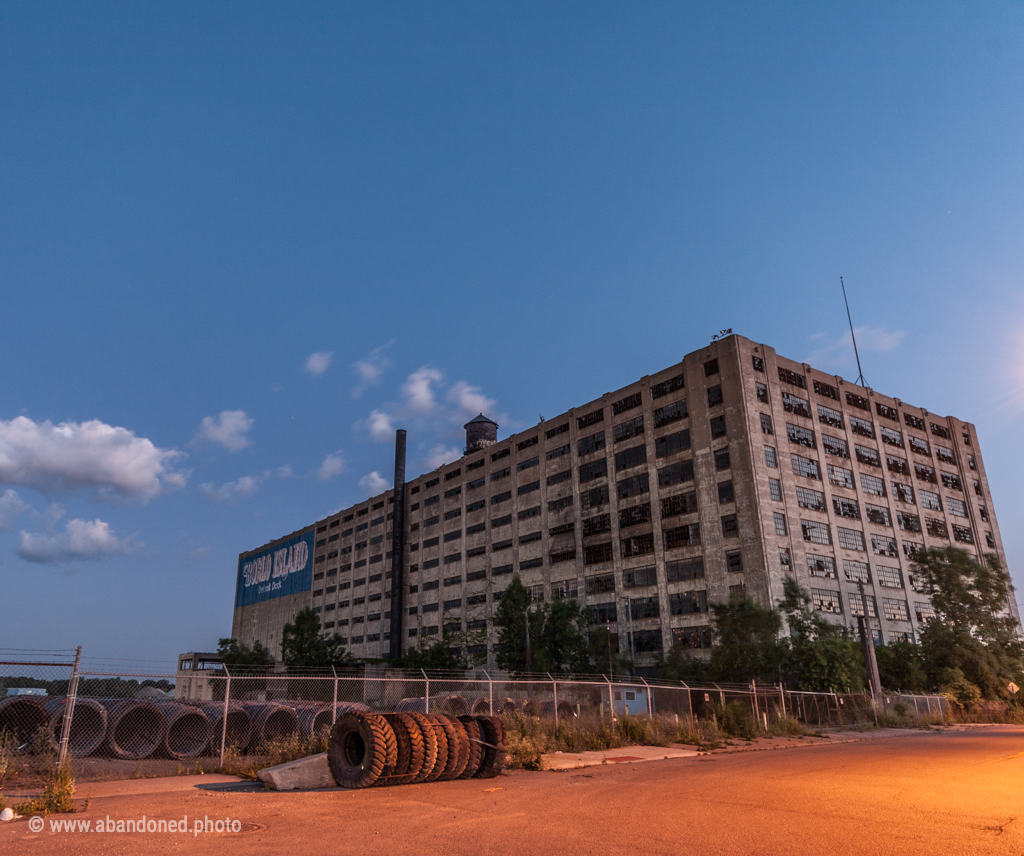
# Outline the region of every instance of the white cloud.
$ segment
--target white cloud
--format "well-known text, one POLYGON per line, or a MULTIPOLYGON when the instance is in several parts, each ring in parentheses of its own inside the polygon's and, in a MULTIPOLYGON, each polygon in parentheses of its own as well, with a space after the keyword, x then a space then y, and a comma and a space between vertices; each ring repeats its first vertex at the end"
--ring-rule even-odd
POLYGON ((402 390, 406 400, 406 410, 411 416, 431 415, 436 409, 436 403, 434 385, 442 382, 444 378, 443 373, 436 369, 425 366, 410 374, 403 385, 402 390))
POLYGON ((210 416, 204 417, 192 443, 209 442, 221 445, 233 453, 249 445, 246 435, 254 423, 254 419, 248 417, 243 410, 223 410, 216 419, 210 416))
MULTIPOLYGON (((823 344, 806 358, 806 362, 816 367, 855 369, 856 361, 850 332, 847 330, 834 340, 828 340, 826 334, 820 333, 810 338, 816 341, 823 340, 823 344)), ((862 355, 866 353, 887 353, 896 349, 905 339, 907 330, 890 331, 883 327, 866 325, 855 329, 858 350, 862 355)))
POLYGON ((461 457, 463 453, 457 447, 449 447, 442 444, 437 444, 428 451, 427 462, 427 467, 431 470, 435 469, 445 464, 456 460, 461 457))
POLYGON ((317 477, 320 481, 326 481, 335 477, 343 472, 346 465, 346 461, 341 452, 339 451, 327 455, 318 470, 317 477))
POLYGON ((113 494, 146 502, 160 492, 183 486, 186 476, 170 469, 171 463, 184 455, 180 451, 162 448, 124 428, 111 426, 96 420, 79 423, 66 422, 55 425, 48 421, 37 423, 22 415, 10 421, 0 421, 0 483, 25 486, 45 493, 76 488, 92 488, 102 495, 113 494))
POLYGON ((359 398, 366 386, 374 385, 391 363, 383 356, 383 352, 396 341, 393 339, 383 345, 376 348, 365 357, 359 360, 354 365, 354 369, 362 382, 352 390, 352 397, 359 398))
POLYGON ((368 496, 379 494, 386 490, 390 487, 390 483, 375 470, 360 479, 358 485, 366 492, 368 496))
POLYGON ((389 414, 379 410, 373 410, 367 419, 365 424, 372 440, 379 442, 386 442, 394 438, 394 434, 395 430, 392 418, 389 414))
POLYGON ((67 522, 64 533, 54 535, 36 534, 21 531, 17 553, 22 558, 33 563, 54 563, 67 561, 100 559, 115 555, 130 555, 145 546, 131 536, 120 540, 111 530, 109 524, 101 520, 86 521, 77 518, 67 522))
POLYGON ((333 358, 333 352, 316 352, 307 357, 304 367, 305 371, 313 375, 319 375, 324 373, 329 367, 333 358))
POLYGON ((471 418, 480 413, 487 415, 494 412, 496 401, 485 396, 481 391, 479 387, 473 386, 464 381, 459 381, 450 388, 447 394, 447 398, 450 402, 454 403, 460 412, 458 416, 471 418))
POLYGON ((200 488, 210 501, 221 504, 232 504, 253 495, 257 491, 262 480, 261 476, 244 476, 235 481, 226 483, 220 487, 215 489, 212 483, 203 483, 200 488))
POLYGON ((26 511, 30 509, 30 506, 22 501, 20 497, 14 490, 8 489, 0 496, 0 532, 5 532, 13 528, 14 521, 22 514, 26 511))

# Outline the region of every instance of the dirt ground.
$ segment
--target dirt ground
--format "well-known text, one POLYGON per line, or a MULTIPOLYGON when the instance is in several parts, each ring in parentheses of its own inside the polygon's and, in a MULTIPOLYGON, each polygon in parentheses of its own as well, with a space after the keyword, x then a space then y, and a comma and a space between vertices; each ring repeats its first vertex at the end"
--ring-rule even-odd
POLYGON ((0 852, 17 854, 215 852, 220 856, 266 850, 290 854, 521 854, 831 854, 1024 854, 1024 726, 885 733, 847 742, 817 741, 771 751, 726 752, 639 763, 616 763, 560 772, 513 772, 492 780, 474 780, 362 790, 276 793, 224 776, 177 777, 82 784, 78 796, 92 800, 86 812, 56 817, 95 824, 100 820, 186 820, 185 832, 52 831, 47 817, 42 832, 32 832, 28 819, 0 825, 0 852), (237 832, 215 832, 215 821, 237 823, 237 832), (211 831, 195 832, 196 820, 211 820, 211 831))

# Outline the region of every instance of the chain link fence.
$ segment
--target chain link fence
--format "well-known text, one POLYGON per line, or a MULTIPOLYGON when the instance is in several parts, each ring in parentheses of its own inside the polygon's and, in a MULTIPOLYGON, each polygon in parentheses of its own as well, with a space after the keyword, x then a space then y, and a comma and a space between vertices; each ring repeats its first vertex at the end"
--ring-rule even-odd
POLYGON ((867 694, 793 692, 779 686, 739 685, 698 686, 632 677, 531 675, 528 680, 481 670, 455 674, 407 672, 372 665, 354 672, 246 673, 223 668, 188 674, 144 674, 84 667, 71 662, 0 660, 0 788, 15 778, 24 783, 67 758, 74 759, 76 775, 84 779, 123 775, 161 775, 268 764, 275 758, 322 750, 337 716, 351 707, 380 712, 405 711, 460 715, 516 712, 565 723, 596 717, 642 716, 714 721, 736 711, 764 732, 782 717, 813 727, 836 727, 875 722, 883 712, 943 718, 951 711, 945 696, 892 694, 874 700, 867 694))

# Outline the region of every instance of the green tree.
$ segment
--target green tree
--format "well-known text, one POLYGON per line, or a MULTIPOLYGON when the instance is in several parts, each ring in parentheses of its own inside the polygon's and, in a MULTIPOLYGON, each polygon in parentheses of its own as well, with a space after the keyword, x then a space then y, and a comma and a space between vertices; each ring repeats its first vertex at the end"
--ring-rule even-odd
POLYGON ((461 671, 469 668, 469 664, 465 656, 454 649, 446 639, 440 639, 426 647, 419 647, 406 650, 396 665, 402 668, 417 670, 419 669, 441 671, 461 671))
POLYGON ((575 599, 559 599, 548 605, 536 615, 541 626, 540 635, 541 646, 539 670, 556 674, 583 674, 589 672, 591 667, 589 652, 589 610, 582 608, 575 599))
POLYGON ((929 683, 920 646, 906 640, 876 647, 876 657, 882 686, 887 689, 909 692, 924 692, 928 690, 929 683))
POLYGON ((274 658, 270 651, 257 640, 250 647, 233 638, 220 638, 218 644, 218 653, 222 662, 230 669, 236 667, 247 672, 264 671, 274 664, 274 658))
POLYGON ((308 607, 302 610, 295 616, 295 620, 284 625, 281 644, 282 658, 289 671, 298 672, 311 669, 349 666, 352 661, 345 648, 341 637, 336 633, 329 635, 320 633, 320 618, 308 607))
MULTIPOLYGON (((496 658, 497 667, 513 672, 525 672, 534 670, 526 660, 525 625, 526 621, 525 614, 531 605, 531 598, 528 590, 516 574, 502 595, 498 607, 493 616, 493 622, 498 628, 498 640, 499 648, 496 658)), ((538 621, 531 615, 530 637, 531 641, 531 656, 538 652, 543 621, 538 621)))
POLYGON ((659 679, 673 682, 682 681, 689 683, 699 683, 708 681, 709 664, 704 658, 694 655, 694 651, 684 641, 676 641, 664 657, 658 661, 658 675, 659 679))
POLYGON ((1006 697, 1009 681, 1021 683, 1024 649, 1017 635, 1018 624, 1004 608, 1013 588, 1008 575, 994 555, 988 555, 980 562, 963 549, 949 547, 919 551, 915 554, 912 570, 920 586, 929 594, 936 614, 921 631, 921 647, 924 666, 931 684, 947 688, 955 686, 957 694, 965 698, 973 697, 973 691, 963 683, 973 684, 985 698, 1006 697))
POLYGON ((749 599, 711 604, 712 622, 716 644, 712 649, 707 671, 708 678, 715 681, 746 682, 757 680, 770 683, 780 681, 783 676, 783 669, 788 653, 788 643, 779 639, 783 619, 777 609, 762 606, 749 599))
POLYGON ((813 609, 809 593, 790 577, 784 581, 784 597, 779 606, 791 630, 788 661, 789 680, 800 690, 821 691, 846 689, 861 690, 867 681, 861 646, 846 627, 829 622, 821 613, 813 609))
POLYGON ((611 677, 631 675, 633 670, 633 662, 620 651, 620 638, 618 633, 612 633, 606 626, 598 626, 590 629, 588 636, 587 655, 588 669, 596 673, 611 677))

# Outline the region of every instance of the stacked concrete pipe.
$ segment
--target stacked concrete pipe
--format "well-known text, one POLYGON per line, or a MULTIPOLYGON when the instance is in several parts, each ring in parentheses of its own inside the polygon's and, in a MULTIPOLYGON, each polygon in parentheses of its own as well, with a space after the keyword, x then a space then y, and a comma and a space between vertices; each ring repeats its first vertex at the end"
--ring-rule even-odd
POLYGON ((251 716, 240 703, 233 702, 228 705, 226 735, 224 730, 224 703, 211 702, 198 705, 211 723, 211 735, 209 745, 211 754, 219 754, 222 736, 226 737, 226 746, 243 750, 252 742, 254 726, 251 716))
POLYGON ((257 750, 270 743, 289 738, 298 732, 298 718, 294 710, 286 705, 273 702, 244 702, 243 705, 253 721, 253 734, 250 743, 251 749, 257 750))
MULTIPOLYGON (((88 756, 97 750, 103 742, 107 730, 108 714, 103 705, 94 699, 78 697, 75 702, 72 715, 68 746, 68 754, 73 758, 80 758, 88 756)), ((55 747, 59 746, 62 737, 67 698, 55 698, 47 701, 45 707, 49 717, 49 730, 51 741, 55 747)))
POLYGON ((212 725, 206 713, 200 708, 167 700, 154 700, 150 703, 157 708, 164 718, 165 734, 162 746, 163 751, 173 759, 180 760, 195 758, 204 752, 209 745, 213 734, 212 725))
POLYGON ((100 700, 107 711, 107 731, 101 750, 121 760, 139 760, 149 757, 164 744, 166 733, 166 723, 161 711, 153 702, 144 700, 100 700))
POLYGON ((0 700, 0 732, 6 732, 14 737, 16 751, 31 751, 40 728, 46 728, 49 723, 49 715, 45 708, 43 698, 29 695, 17 695, 0 700))

